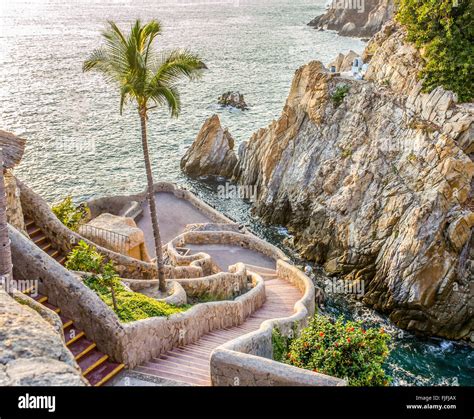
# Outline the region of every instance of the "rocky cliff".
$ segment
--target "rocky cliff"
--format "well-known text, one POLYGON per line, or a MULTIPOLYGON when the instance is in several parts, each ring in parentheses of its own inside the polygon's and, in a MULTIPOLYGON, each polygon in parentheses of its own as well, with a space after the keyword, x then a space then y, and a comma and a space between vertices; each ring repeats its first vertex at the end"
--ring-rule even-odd
POLYGON ((394 11, 394 5, 393 0, 333 0, 330 5, 326 13, 313 19, 308 25, 320 29, 336 30, 342 36, 370 37, 380 30, 383 24, 392 18, 394 11))
POLYGON ((395 24, 389 23, 370 42, 364 54, 369 64, 366 80, 356 80, 331 74, 318 62, 311 62, 296 71, 286 104, 279 119, 254 134, 243 146, 235 180, 243 184, 257 185, 259 194, 254 211, 266 221, 286 225, 294 235, 294 244, 304 257, 322 264, 328 272, 353 281, 364 280, 366 293, 362 299, 366 304, 388 314, 394 323, 409 330, 456 339, 473 337, 472 289, 474 278, 473 152, 473 104, 458 105, 454 94, 439 88, 429 94, 421 93, 421 85, 416 76, 421 62, 418 50, 404 43, 404 34, 395 24))
POLYGON ((211 175, 228 177, 232 175, 234 167, 237 162, 237 157, 234 151, 234 141, 228 130, 222 127, 218 115, 215 114, 206 120, 193 143, 181 159, 181 169, 187 174, 192 177, 207 175, 211 175))

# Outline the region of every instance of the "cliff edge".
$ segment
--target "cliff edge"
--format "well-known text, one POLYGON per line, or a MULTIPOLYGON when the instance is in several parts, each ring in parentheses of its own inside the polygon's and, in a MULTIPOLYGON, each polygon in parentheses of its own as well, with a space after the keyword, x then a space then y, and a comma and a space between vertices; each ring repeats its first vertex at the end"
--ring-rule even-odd
POLYGON ((472 104, 457 105, 454 93, 438 88, 428 94, 422 93, 417 76, 421 63, 418 51, 404 42, 404 32, 391 21, 369 43, 363 57, 370 64, 364 81, 329 73, 320 62, 311 62, 296 71, 290 93, 280 118, 257 132, 241 146, 241 157, 235 178, 239 183, 258 186, 258 196, 254 211, 266 221, 286 225, 294 235, 294 244, 304 257, 323 264, 327 272, 355 281, 364 281, 366 291, 363 302, 387 314, 394 323, 408 330, 455 339, 472 337, 473 321, 471 288, 474 280, 474 218, 473 207, 474 143, 472 134, 474 116, 472 104))

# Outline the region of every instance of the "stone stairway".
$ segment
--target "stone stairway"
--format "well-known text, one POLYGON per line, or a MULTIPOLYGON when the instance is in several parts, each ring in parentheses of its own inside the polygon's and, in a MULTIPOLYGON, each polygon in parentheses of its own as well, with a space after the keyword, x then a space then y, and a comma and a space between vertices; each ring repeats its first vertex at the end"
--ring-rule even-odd
MULTIPOLYGON (((72 320, 61 314, 61 309, 47 301, 48 297, 44 295, 38 294, 31 297, 46 307, 58 314, 62 322, 66 345, 74 356, 84 376, 92 386, 100 386, 104 384, 117 374, 124 368, 124 364, 116 363, 109 359, 109 356, 103 353, 98 350, 95 343, 87 338, 84 332, 75 327, 72 320)), ((65 255, 53 246, 51 242, 40 228, 36 225, 32 219, 25 218, 26 229, 32 241, 50 256, 63 265, 66 260, 65 255)), ((31 294, 32 289, 24 291, 26 295, 31 294)))
POLYGON ((270 319, 286 317, 294 313, 294 305, 302 296, 299 290, 283 279, 277 278, 276 271, 267 268, 253 267, 254 273, 259 268, 270 278, 265 280, 266 294, 266 301, 262 307, 247 318, 242 325, 208 333, 203 336, 195 343, 175 348, 137 367, 132 371, 136 373, 168 380, 174 381, 178 384, 201 386, 211 386, 210 369, 210 355, 213 350, 224 343, 258 329, 263 321, 270 319))

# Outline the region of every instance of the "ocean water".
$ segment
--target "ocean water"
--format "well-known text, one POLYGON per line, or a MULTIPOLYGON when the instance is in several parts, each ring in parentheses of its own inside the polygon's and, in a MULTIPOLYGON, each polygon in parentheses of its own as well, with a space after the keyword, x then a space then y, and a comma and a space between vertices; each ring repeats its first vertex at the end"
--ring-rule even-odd
MULTIPOLYGON (((201 55, 208 68, 200 82, 181 83, 182 111, 180 119, 170 119, 165 108, 152 111, 149 122, 149 139, 155 180, 173 181, 184 185, 235 220, 249 225, 256 233, 292 253, 283 240, 288 236, 284 228, 266 226, 250 216, 250 203, 237 199, 228 200, 219 198, 216 181, 190 181, 179 172, 179 160, 195 137, 206 118, 217 113, 238 144, 279 116, 287 96, 295 69, 312 59, 328 64, 339 52, 363 51, 364 43, 357 39, 339 37, 333 32, 313 30, 305 24, 324 10, 324 0, 147 0, 1 0, 0 5, 0 127, 14 132, 28 139, 25 157, 15 173, 51 203, 70 193, 78 201, 106 194, 124 194, 143 190, 145 183, 138 118, 134 106, 129 106, 121 117, 119 113, 119 99, 117 89, 106 84, 100 75, 81 72, 82 62, 101 41, 100 32, 110 18, 126 29, 135 18, 161 20, 164 30, 156 45, 163 50, 178 47, 188 48, 201 55), (219 95, 227 90, 239 90, 251 108, 245 112, 220 108, 216 103, 219 95)), ((417 338, 408 334, 401 334, 382 317, 339 296, 328 301, 328 314, 364 319, 367 324, 382 324, 393 333, 395 341, 391 357, 385 368, 395 377, 395 385, 473 385, 473 352, 467 347, 442 340, 417 338)), ((325 280, 322 273, 317 273, 317 281, 325 280)))

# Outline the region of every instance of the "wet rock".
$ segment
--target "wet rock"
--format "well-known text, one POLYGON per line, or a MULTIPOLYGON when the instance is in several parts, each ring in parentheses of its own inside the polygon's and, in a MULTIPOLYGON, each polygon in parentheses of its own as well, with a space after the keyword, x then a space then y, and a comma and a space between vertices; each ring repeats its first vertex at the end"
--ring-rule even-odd
POLYGON ((231 176, 238 160, 234 150, 234 141, 228 130, 223 128, 217 115, 214 115, 205 121, 194 142, 181 159, 181 169, 187 174, 192 177, 196 177, 210 175, 227 177, 231 176))
POLYGON ((243 110, 249 109, 244 99, 244 95, 238 92, 233 92, 229 91, 221 95, 218 99, 218 104, 225 106, 234 107, 243 110))

